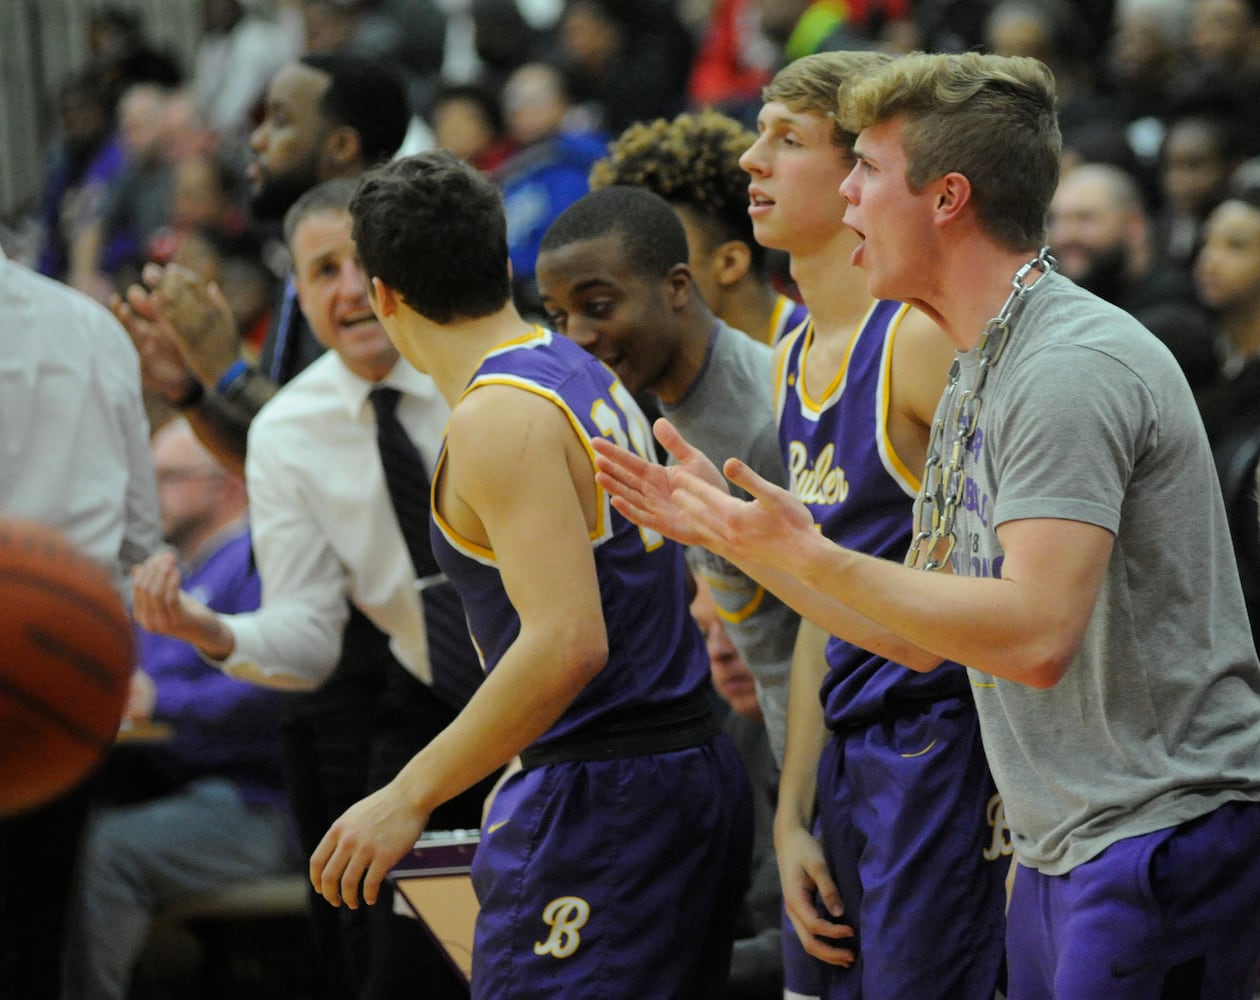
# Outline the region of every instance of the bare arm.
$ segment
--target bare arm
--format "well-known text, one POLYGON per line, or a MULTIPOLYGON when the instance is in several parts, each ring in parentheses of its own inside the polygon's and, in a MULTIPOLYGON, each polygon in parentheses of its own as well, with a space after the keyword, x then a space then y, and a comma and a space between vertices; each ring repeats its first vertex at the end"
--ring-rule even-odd
MULTIPOLYGON (((1007 522, 997 530, 1005 555, 1002 579, 983 579, 924 572, 839 547, 816 532, 806 510, 786 492, 765 482, 738 460, 728 460, 724 470, 731 482, 747 490, 754 499, 743 503, 687 467, 668 469, 665 480, 608 445, 597 442, 601 484, 613 494, 618 510, 665 533, 712 549, 766 584, 800 612, 835 635, 917 670, 930 669, 946 658, 1033 687, 1047 687, 1057 683, 1079 645, 1095 603, 1112 548, 1113 536, 1104 529, 1077 521, 1041 519, 1007 522), (769 570, 781 576, 766 580, 769 570)), ((679 458, 692 453, 674 430, 658 420, 658 438, 679 458)))
POLYGON ((352 807, 332 826, 310 860, 312 885, 332 903, 356 907, 360 898, 372 904, 389 869, 414 844, 434 808, 503 765, 545 732, 607 661, 607 637, 579 476, 592 477, 573 429, 550 402, 508 387, 478 389, 458 406, 448 429, 448 457, 439 501, 445 514, 479 525, 494 552, 503 583, 522 624, 519 635, 455 721, 418 753, 389 785, 352 807))
POLYGON ((829 593, 806 585, 793 570, 793 549, 804 537, 819 538, 809 511, 787 491, 767 482, 740 463, 757 492, 752 504, 783 532, 765 553, 753 553, 751 547, 733 548, 714 516, 718 509, 739 509, 746 503, 731 497, 721 473, 699 451, 691 447, 664 418, 654 425, 658 439, 679 461, 678 465, 664 467, 649 463, 607 441, 595 440, 599 483, 612 495, 614 505, 627 517, 686 544, 701 545, 723 557, 766 586, 793 609, 828 632, 876 654, 923 671, 938 665, 942 658, 909 643, 873 619, 854 611, 829 593), (699 514, 679 501, 690 493, 698 497, 699 514))
POLYGON ((843 903, 812 829, 819 761, 828 736, 819 694, 827 669, 825 649, 829 634, 807 621, 802 620, 793 656, 789 691, 787 747, 779 786, 778 804, 774 824, 774 836, 785 909, 805 950, 824 961, 848 967, 854 960, 853 952, 836 943, 818 938, 841 939, 852 934, 852 928, 830 922, 818 915, 814 900, 816 892, 834 917, 843 915, 843 903))

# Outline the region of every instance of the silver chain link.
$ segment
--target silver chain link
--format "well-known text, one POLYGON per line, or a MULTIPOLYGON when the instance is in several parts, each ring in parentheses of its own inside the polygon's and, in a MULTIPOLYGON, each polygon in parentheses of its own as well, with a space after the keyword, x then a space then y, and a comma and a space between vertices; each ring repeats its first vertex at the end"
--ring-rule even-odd
POLYGON ((1057 268, 1057 261, 1044 246, 1036 257, 1020 267, 1012 278, 1011 291, 998 314, 986 324, 975 349, 979 362, 974 387, 959 393, 961 368, 957 359, 951 366, 942 406, 930 432, 928 452, 921 489, 915 507, 915 533, 905 560, 907 566, 921 568, 928 571, 939 570, 948 562, 956 542, 955 521, 957 510, 964 498, 965 480, 963 459, 977 427, 981 408, 981 394, 989 372, 997 363, 1009 338, 1015 311, 1024 298, 1048 274, 1057 268), (947 460, 944 455, 947 436, 952 439, 947 460), (1038 272, 1030 281, 1026 280, 1034 271, 1038 272))

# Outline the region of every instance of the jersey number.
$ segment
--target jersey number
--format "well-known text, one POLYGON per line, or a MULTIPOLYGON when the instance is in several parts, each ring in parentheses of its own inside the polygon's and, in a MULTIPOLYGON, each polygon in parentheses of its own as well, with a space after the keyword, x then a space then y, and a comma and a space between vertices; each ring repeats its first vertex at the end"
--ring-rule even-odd
MULTIPOLYGON (((650 428, 645 418, 630 394, 619 381, 614 381, 609 388, 610 400, 601 398, 593 405, 591 417, 603 436, 608 438, 621 447, 633 451, 647 461, 655 461, 650 428)), ((639 531, 646 551, 651 551, 663 544, 663 537, 657 532, 640 526, 639 531)))

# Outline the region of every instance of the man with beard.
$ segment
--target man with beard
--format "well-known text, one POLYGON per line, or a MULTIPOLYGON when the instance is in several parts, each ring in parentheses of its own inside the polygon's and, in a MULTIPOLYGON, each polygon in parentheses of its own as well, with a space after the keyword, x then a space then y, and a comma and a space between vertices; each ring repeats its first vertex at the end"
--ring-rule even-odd
MULTIPOLYGON (((249 422, 277 386, 284 384, 323 352, 298 308, 292 278, 283 283, 256 366, 240 358, 240 337, 226 303, 202 280, 183 269, 149 267, 144 274, 147 287, 131 286, 125 302, 114 301, 115 314, 125 323, 140 351, 146 388, 184 412, 201 439, 225 463, 241 471, 249 422)), ((308 55, 279 69, 267 88, 264 119, 249 138, 250 160, 246 172, 251 212, 261 222, 277 224, 297 198, 320 182, 339 177, 356 177, 366 168, 389 159, 402 143, 411 117, 404 89, 394 75, 374 61, 347 55, 308 55)))
POLYGON ((1062 273, 1077 284, 1131 314, 1169 347, 1196 393, 1215 379, 1217 368, 1209 315, 1196 299, 1188 275, 1159 261, 1153 251, 1147 210, 1136 181, 1121 168, 1104 163, 1086 163, 1062 175, 1050 206, 1049 241, 1062 273))

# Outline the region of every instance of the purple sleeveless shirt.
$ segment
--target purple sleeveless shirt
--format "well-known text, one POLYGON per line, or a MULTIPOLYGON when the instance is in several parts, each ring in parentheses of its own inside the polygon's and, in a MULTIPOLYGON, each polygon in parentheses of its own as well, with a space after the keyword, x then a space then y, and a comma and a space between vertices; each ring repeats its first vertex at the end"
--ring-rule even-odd
MULTIPOLYGON (((780 440, 792 493, 808 507, 825 537, 847 548, 898 562, 903 561, 911 540, 913 500, 920 483, 896 453, 888 435, 889 384, 892 347, 898 326, 908 307, 894 301, 876 301, 853 335, 844 360, 821 400, 811 399, 802 378, 804 360, 813 340, 813 321, 789 335, 775 376, 780 440)), ((827 645, 828 673, 821 690, 827 726, 834 730, 902 713, 910 704, 970 693, 964 668, 950 662, 924 675, 832 636, 827 645)))
MULTIPOLYGON (((682 546, 631 523, 613 509, 605 492, 598 489, 599 519, 591 536, 609 644, 609 662, 554 725, 536 742, 538 746, 570 733, 614 710, 666 703, 696 692, 709 682, 708 660, 701 636, 690 615, 682 546)), ((589 439, 601 434, 655 461, 655 453, 647 420, 612 370, 572 341, 538 327, 534 335, 503 344, 486 355, 463 395, 486 385, 509 385, 548 399, 563 412, 586 445, 593 465, 589 439)), ((431 530, 434 555, 462 598, 471 633, 486 671, 490 672, 519 633, 520 621, 504 589, 494 553, 457 535, 436 510, 431 530)), ((433 478, 437 483, 446 460, 445 444, 433 478)))

